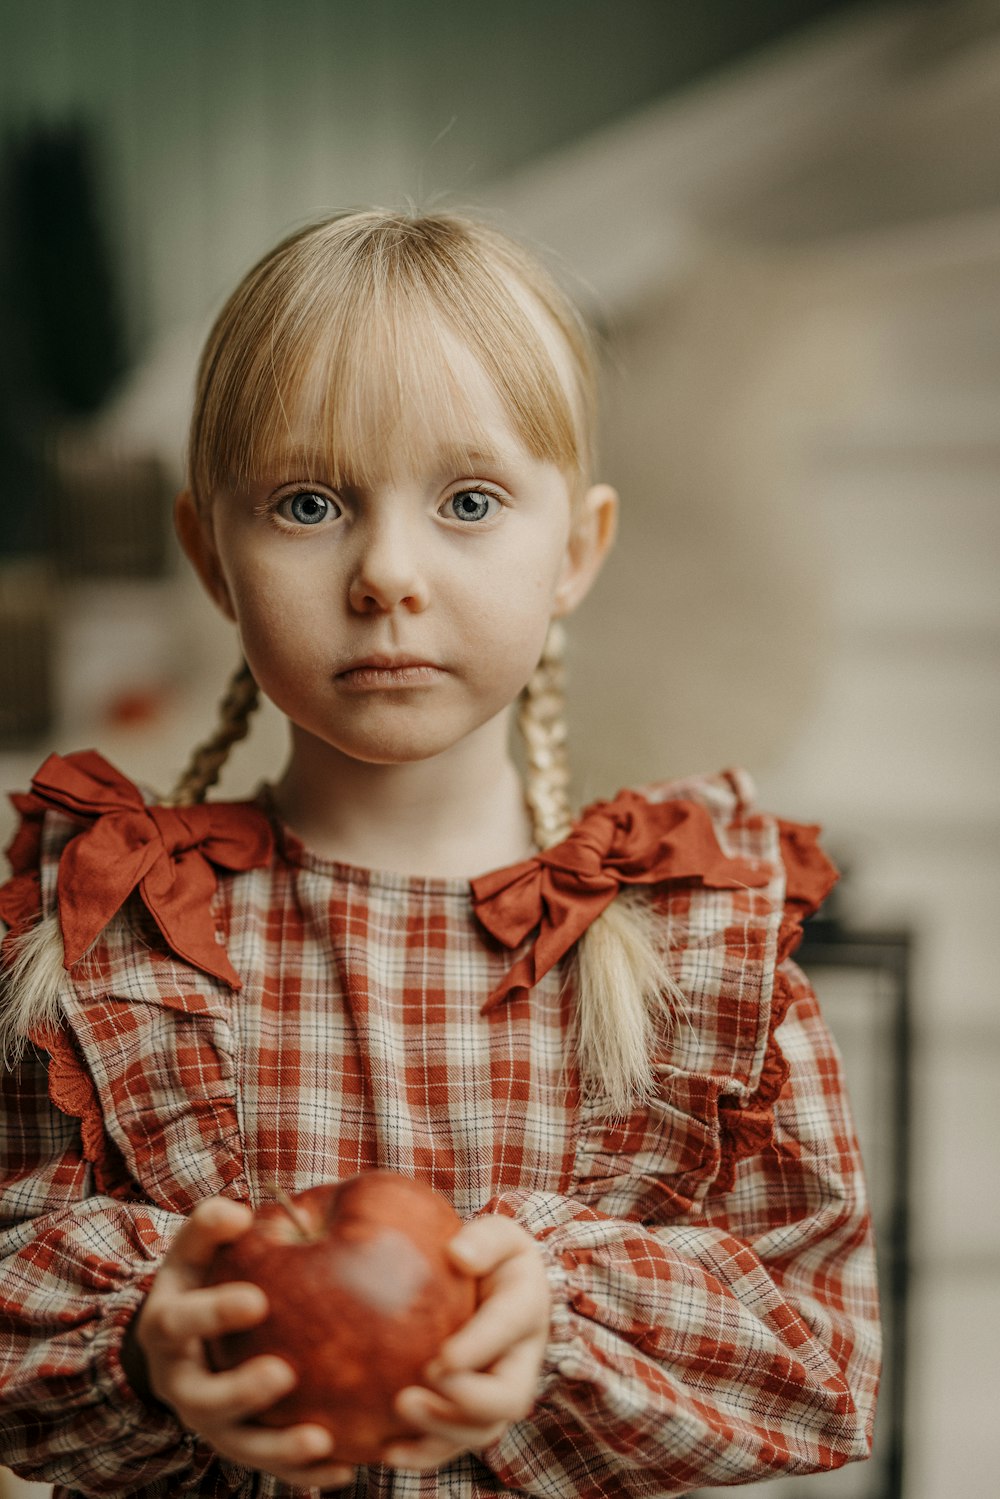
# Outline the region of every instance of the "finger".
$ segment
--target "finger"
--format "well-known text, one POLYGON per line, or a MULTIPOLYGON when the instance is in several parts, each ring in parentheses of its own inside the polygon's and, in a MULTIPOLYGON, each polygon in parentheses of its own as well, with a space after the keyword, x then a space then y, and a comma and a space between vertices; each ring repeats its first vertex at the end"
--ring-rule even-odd
POLYGON ((542 1362, 542 1350, 533 1342, 524 1342, 512 1349, 495 1364, 489 1373, 462 1371, 445 1376, 434 1384, 433 1391, 451 1406, 451 1414, 442 1414, 443 1419, 467 1426, 486 1426, 501 1421, 511 1422, 522 1419, 528 1414, 536 1398, 542 1362))
POLYGON ((526 1231, 514 1220, 501 1215, 486 1214, 465 1224, 448 1243, 448 1252, 458 1265, 477 1276, 483 1276, 494 1270, 504 1261, 524 1251, 527 1243, 533 1243, 526 1231))
POLYGON ((198 1204, 171 1241, 164 1262, 179 1275, 199 1283, 215 1251, 220 1245, 231 1242, 242 1236, 253 1220, 252 1210, 245 1204, 221 1197, 212 1197, 198 1204))
POLYGON ((318 1462, 331 1459, 333 1448, 332 1438, 324 1427, 314 1423, 302 1424, 283 1428, 247 1425, 233 1426, 227 1434, 229 1445, 238 1447, 242 1459, 248 1466, 273 1472, 279 1469, 287 1471, 302 1470, 318 1462))
POLYGON ((232 1424, 250 1419, 266 1410, 295 1387, 298 1378, 288 1362, 274 1356, 263 1356, 246 1361, 234 1369, 215 1374, 191 1363, 186 1364, 176 1371, 170 1393, 170 1401, 189 1425, 198 1430, 220 1424, 232 1424))
POLYGON ((281 1429, 249 1426, 236 1426, 209 1436, 220 1452, 242 1465, 272 1474, 288 1485, 304 1489, 341 1487, 354 1480, 354 1467, 337 1462, 333 1456, 333 1440, 325 1427, 310 1423, 281 1429))
POLYGON ((233 1283, 220 1288, 178 1290, 162 1284, 154 1285, 140 1316, 139 1339, 149 1361, 160 1367, 165 1359, 184 1360, 205 1368, 206 1362, 204 1340, 257 1325, 267 1316, 268 1305, 266 1296, 261 1289, 248 1283, 233 1283))
POLYGON ((394 1452, 403 1447, 412 1448, 430 1441, 442 1442, 460 1451, 479 1450, 501 1435, 511 1423, 507 1416, 486 1422, 470 1421, 465 1411, 433 1393, 418 1387, 410 1387, 397 1397, 396 1408, 404 1418, 422 1434, 419 1440, 407 1439, 391 1444, 394 1452))
POLYGON ((467 1424, 464 1418, 464 1409, 438 1393, 419 1386, 409 1386, 398 1392, 393 1407, 399 1415, 422 1435, 430 1434, 435 1423, 456 1426, 467 1424))
MULTIPOLYGON (((500 1422, 488 1427, 474 1427, 454 1426, 444 1422, 434 1425, 433 1429, 417 1441, 410 1440, 395 1442, 387 1450, 384 1460, 393 1466, 413 1466, 413 1455, 436 1453, 446 1450, 453 1455, 465 1452, 478 1452, 500 1438, 509 1426, 510 1422, 500 1422)), ((438 1454, 436 1461, 441 1463, 442 1459, 438 1454)))
POLYGON ((253 1212, 246 1205, 216 1196, 198 1204, 174 1235, 167 1250, 154 1283, 153 1293, 177 1293, 203 1285, 206 1270, 217 1248, 240 1237, 252 1223, 253 1212))
POLYGON ((513 1346, 532 1338, 541 1345, 546 1341, 550 1314, 550 1300, 547 1284, 525 1277, 522 1285, 518 1279, 485 1299, 468 1322, 444 1343, 423 1374, 433 1386, 449 1374, 465 1370, 487 1370, 513 1346))
POLYGON ((481 1302, 473 1317, 445 1342, 426 1374, 432 1381, 442 1374, 462 1368, 485 1369, 515 1343, 533 1335, 546 1338, 551 1311, 551 1297, 545 1265, 535 1241, 513 1220, 487 1215, 464 1226, 448 1245, 454 1261, 477 1275, 481 1283, 481 1302))
POLYGON ((148 1322, 149 1330, 163 1346, 179 1346, 193 1339, 205 1340, 257 1325, 266 1318, 269 1308, 267 1297, 262 1288, 247 1282, 233 1282, 216 1288, 199 1288, 169 1296, 158 1295, 149 1313, 148 1322))

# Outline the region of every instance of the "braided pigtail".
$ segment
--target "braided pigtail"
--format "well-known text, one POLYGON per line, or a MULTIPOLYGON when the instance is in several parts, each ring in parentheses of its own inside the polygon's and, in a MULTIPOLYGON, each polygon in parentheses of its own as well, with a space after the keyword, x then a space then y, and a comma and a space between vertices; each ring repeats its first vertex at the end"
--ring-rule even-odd
POLYGON ((248 665, 244 661, 232 677, 220 706, 218 727, 213 735, 195 749, 185 770, 167 801, 168 805, 183 806, 203 801, 207 790, 217 782, 233 745, 247 735, 250 718, 259 704, 259 690, 248 665))
POLYGON ((518 725, 523 744, 526 766, 526 795, 532 819, 535 841, 539 848, 551 847, 569 835, 573 821, 569 795, 570 775, 565 726, 565 672, 564 668, 565 634, 558 621, 551 621, 541 659, 521 693, 518 705, 518 725))
MULTIPOLYGON (((606 1115, 623 1115, 651 1094, 654 1082, 651 1066, 655 1032, 683 1001, 665 971, 663 921, 644 892, 623 891, 583 934, 576 949, 577 1009, 575 1041, 583 1095, 598 1102, 606 1115)), ((526 759, 526 794, 538 847, 549 847, 566 837, 572 826, 569 761, 566 739, 562 626, 553 621, 539 665, 521 693, 518 721, 526 759)))

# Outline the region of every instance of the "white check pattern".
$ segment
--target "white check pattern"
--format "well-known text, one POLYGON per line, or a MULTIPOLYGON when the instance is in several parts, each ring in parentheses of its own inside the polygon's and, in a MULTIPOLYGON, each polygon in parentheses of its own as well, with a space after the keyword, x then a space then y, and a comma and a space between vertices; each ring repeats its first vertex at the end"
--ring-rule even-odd
MULTIPOLYGON (((358 1470, 352 1499, 473 1499, 523 1493, 546 1499, 636 1499, 835 1466, 868 1454, 880 1358, 874 1262, 865 1190, 836 1053, 807 982, 783 953, 789 932, 778 824, 752 807, 744 780, 732 775, 645 789, 649 798, 696 797, 709 807, 726 851, 767 861, 773 877, 762 890, 671 889, 665 914, 686 939, 670 956, 688 1011, 656 1058, 659 1091, 651 1104, 610 1125, 582 1104, 564 1056, 573 992, 562 964, 530 992, 482 1016, 479 1006, 510 966, 511 955, 478 926, 466 882, 375 874, 315 858, 283 829, 270 866, 220 878, 217 928, 245 988, 238 994, 172 957, 141 906, 129 906, 64 985, 62 1029, 42 1035, 3 1085, 0 1115, 0 1460, 69 1494, 279 1499, 298 1492, 229 1464, 132 1391, 118 1362, 122 1336, 176 1227, 198 1200, 218 1192, 259 1203, 276 1181, 289 1191, 382 1165, 423 1177, 451 1198, 460 1214, 508 1213, 537 1238, 550 1272, 555 1314, 536 1408, 489 1450, 425 1475, 375 1467, 358 1470)), ((41 844, 41 911, 53 910, 59 852, 78 829, 70 818, 47 812, 41 844)))

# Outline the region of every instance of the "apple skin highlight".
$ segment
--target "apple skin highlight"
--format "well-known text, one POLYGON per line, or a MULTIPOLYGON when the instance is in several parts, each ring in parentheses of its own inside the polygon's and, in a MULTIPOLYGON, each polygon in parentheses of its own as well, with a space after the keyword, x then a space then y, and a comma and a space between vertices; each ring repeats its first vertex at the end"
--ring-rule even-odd
POLYGON ((388 1442, 415 1435, 393 1408, 396 1395, 405 1386, 422 1383, 422 1372, 450 1334, 470 1318, 476 1306, 476 1282, 449 1259, 445 1246, 463 1224, 448 1201, 425 1183, 392 1171, 378 1169, 262 1205, 244 1236, 216 1251, 205 1278, 208 1285, 244 1280, 259 1285, 269 1299, 269 1316, 255 1327, 210 1340, 207 1350, 212 1367, 222 1371, 265 1352, 285 1358, 299 1376, 296 1387, 257 1418, 264 1424, 281 1427, 315 1421, 329 1430, 335 1442, 334 1457, 349 1463, 376 1463, 388 1442))

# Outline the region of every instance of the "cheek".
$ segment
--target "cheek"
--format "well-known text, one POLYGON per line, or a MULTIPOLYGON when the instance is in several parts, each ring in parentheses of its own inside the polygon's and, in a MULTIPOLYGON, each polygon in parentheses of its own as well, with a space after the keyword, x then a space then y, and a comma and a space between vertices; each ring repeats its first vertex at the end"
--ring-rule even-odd
POLYGON ((522 578, 505 596, 478 600, 465 637, 466 658, 479 664, 474 669, 482 684, 501 699, 512 701, 527 681, 541 657, 552 615, 550 589, 522 578))
POLYGON ((536 528, 529 539, 519 538, 518 545, 492 567, 487 568, 481 581, 485 590, 503 596, 509 605, 533 612, 551 610, 565 566, 566 548, 549 533, 536 528))
POLYGON ((277 582, 272 573, 246 569, 231 587, 238 631, 244 653, 260 685, 266 691, 279 679, 311 665, 316 657, 318 646, 325 633, 308 589, 299 580, 291 586, 277 582))
POLYGON ((512 643, 537 642, 539 653, 555 608, 556 593, 562 574, 564 552, 556 550, 547 538, 542 538, 537 546, 527 547, 522 544, 515 555, 484 571, 469 591, 472 615, 481 626, 490 630, 498 646, 505 639, 512 643))
POLYGON ((302 620, 310 608, 314 610, 316 589, 308 568, 289 560, 279 567, 268 557, 260 558, 249 548, 239 555, 228 576, 229 588, 239 623, 248 630, 278 626, 287 620, 302 620))

